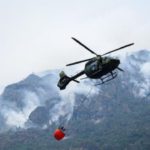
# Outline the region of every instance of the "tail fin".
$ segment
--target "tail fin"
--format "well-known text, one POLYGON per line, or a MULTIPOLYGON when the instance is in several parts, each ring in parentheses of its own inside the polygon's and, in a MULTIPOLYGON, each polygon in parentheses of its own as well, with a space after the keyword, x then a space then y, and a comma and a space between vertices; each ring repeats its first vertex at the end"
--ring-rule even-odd
POLYGON ((67 85, 68 85, 70 81, 74 81, 78 83, 80 82, 72 78, 67 76, 64 71, 61 71, 59 75, 60 77, 60 78, 57 85, 60 89, 61 90, 65 89, 67 85))

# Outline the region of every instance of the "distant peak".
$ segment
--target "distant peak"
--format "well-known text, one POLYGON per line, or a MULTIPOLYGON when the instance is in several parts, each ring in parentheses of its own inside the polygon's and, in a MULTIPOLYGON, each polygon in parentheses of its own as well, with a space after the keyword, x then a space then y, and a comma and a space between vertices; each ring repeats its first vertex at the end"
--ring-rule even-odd
POLYGON ((30 83, 34 82, 38 82, 41 78, 38 76, 32 73, 33 74, 31 74, 28 76, 22 81, 20 82, 22 83, 26 82, 24 83, 32 82, 30 83))
POLYGON ((40 77, 38 76, 33 73, 31 74, 27 77, 28 79, 32 78, 36 78, 40 79, 40 77))

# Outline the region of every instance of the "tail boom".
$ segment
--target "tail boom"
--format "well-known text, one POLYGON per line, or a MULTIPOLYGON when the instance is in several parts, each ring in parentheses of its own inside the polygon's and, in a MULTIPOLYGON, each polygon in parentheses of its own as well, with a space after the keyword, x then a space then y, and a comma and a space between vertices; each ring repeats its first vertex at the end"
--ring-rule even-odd
POLYGON ((74 76, 70 77, 67 76, 63 70, 62 73, 61 71, 59 75, 60 77, 60 78, 57 85, 60 89, 60 90, 64 90, 69 83, 70 81, 74 81, 74 82, 78 83, 80 82, 75 79, 84 74, 84 71, 79 72, 79 73, 74 76))

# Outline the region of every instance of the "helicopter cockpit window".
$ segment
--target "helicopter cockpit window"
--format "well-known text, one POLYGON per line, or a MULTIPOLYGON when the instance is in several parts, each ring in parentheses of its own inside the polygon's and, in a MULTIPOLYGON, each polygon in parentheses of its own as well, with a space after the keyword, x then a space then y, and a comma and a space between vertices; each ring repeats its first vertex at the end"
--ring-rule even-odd
POLYGON ((97 62, 93 62, 91 65, 91 69, 92 71, 96 71, 97 69, 97 62))
POLYGON ((108 63, 109 62, 109 58, 105 57, 103 60, 103 63, 108 63))

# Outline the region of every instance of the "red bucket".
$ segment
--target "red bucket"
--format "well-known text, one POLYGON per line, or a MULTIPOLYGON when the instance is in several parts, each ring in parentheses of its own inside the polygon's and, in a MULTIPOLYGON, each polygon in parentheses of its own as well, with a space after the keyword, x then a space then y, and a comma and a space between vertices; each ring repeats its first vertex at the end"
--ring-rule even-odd
POLYGON ((55 130, 54 135, 55 139, 59 141, 60 140, 61 140, 65 137, 65 133, 60 129, 59 128, 55 130))

